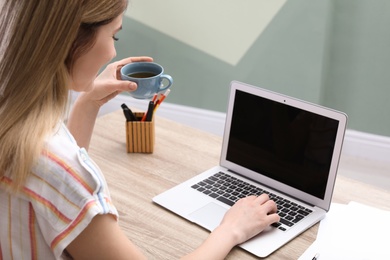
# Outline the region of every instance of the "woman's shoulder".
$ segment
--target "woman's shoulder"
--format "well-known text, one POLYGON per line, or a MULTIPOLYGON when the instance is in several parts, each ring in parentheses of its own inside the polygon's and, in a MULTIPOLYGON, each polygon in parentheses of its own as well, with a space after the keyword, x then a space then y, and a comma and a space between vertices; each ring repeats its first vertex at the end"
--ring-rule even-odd
POLYGON ((55 251, 62 252, 67 245, 89 224, 93 217, 99 214, 107 214, 118 215, 116 208, 112 204, 106 182, 103 175, 100 170, 90 157, 85 149, 77 146, 77 144, 66 128, 62 128, 46 140, 45 148, 42 152, 37 163, 33 168, 32 172, 27 181, 24 190, 35 212, 43 235, 55 246, 55 251))
POLYGON ((30 197, 29 200, 38 214, 45 214, 45 221, 47 225, 60 230, 66 227, 71 223, 82 216, 87 218, 87 223, 95 214, 105 214, 110 213, 117 216, 117 212, 111 201, 106 182, 103 175, 100 170, 90 157, 85 149, 78 147, 76 143, 69 138, 67 128, 60 131, 47 140, 44 151, 41 154, 37 163, 33 168, 32 172, 26 183, 25 189, 30 197))
POLYGON ((89 156, 87 152, 84 148, 80 148, 70 133, 64 125, 61 125, 55 133, 51 137, 46 140, 44 149, 39 157, 38 161, 33 167, 31 175, 28 179, 26 184, 26 188, 38 191, 45 187, 45 190, 53 191, 59 198, 67 198, 70 193, 77 200, 87 200, 94 197, 99 193, 109 197, 106 181, 100 169, 89 156))
POLYGON ((63 187, 67 192, 70 186, 73 189, 77 189, 84 193, 92 194, 105 187, 105 181, 103 175, 98 167, 89 156, 85 149, 79 147, 71 134, 68 130, 65 125, 62 124, 52 136, 46 140, 44 148, 37 163, 33 169, 32 176, 36 175, 47 183, 51 183, 56 187, 63 187))

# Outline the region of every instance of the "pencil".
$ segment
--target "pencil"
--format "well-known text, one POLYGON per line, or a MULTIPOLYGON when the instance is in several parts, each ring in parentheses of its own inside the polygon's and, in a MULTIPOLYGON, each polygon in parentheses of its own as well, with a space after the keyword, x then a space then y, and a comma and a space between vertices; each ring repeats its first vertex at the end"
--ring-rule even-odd
POLYGON ((156 104, 154 108, 154 112, 156 112, 156 111, 159 106, 165 99, 169 94, 171 90, 169 89, 167 90, 166 91, 166 92, 160 96, 160 97, 156 102, 156 104))

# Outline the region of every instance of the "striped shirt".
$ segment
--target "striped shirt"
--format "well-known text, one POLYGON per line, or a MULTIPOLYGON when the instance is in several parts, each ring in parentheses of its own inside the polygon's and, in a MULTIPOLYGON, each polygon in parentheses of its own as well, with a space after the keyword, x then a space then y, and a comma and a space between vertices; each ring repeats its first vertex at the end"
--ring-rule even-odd
POLYGON ((45 150, 40 157, 38 162, 34 167, 21 192, 14 194, 6 192, 4 188, 12 183, 12 179, 5 177, 0 180, 0 259, 66 259, 64 252, 66 248, 86 227, 97 214, 112 214, 116 219, 118 214, 111 201, 104 176, 96 165, 89 157, 85 149, 77 146, 76 141, 63 123, 58 131, 46 142, 45 150))

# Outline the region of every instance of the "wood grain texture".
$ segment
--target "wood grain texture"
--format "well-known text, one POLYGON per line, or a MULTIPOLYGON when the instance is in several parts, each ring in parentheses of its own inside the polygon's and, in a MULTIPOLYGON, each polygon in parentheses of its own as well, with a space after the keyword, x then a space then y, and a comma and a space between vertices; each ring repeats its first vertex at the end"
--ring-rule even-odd
MULTIPOLYGON (((102 170, 108 183, 113 201, 119 212, 120 216, 119 223, 129 239, 139 246, 149 259, 177 259, 198 247, 207 236, 209 232, 153 203, 152 198, 158 194, 218 164, 221 148, 222 139, 218 137, 172 121, 157 117, 155 119, 155 145, 153 154, 131 153, 126 153, 126 122, 121 110, 98 118, 90 145, 89 154, 102 170)), ((381 190, 357 181, 338 176, 335 187, 333 201, 340 203, 347 203, 352 200, 380 208, 390 210, 390 191, 381 190)), ((317 224, 271 255, 266 259, 297 259, 310 245, 315 239, 318 228, 317 224)), ((226 259, 257 259, 253 255, 237 247, 231 251, 226 259)))

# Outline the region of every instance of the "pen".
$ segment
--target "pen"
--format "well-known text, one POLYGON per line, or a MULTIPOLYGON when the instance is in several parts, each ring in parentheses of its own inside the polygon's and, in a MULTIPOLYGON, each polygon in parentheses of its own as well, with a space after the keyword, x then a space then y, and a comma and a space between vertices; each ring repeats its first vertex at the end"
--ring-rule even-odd
POLYGON ((148 110, 147 112, 146 121, 152 121, 153 113, 154 113, 154 109, 155 105, 154 102, 151 101, 149 104, 148 110))
POLYGON ((123 112, 127 121, 137 121, 136 117, 135 116, 132 111, 128 108, 126 104, 123 103, 121 106, 123 110, 123 112))
POLYGON ((318 253, 311 259, 313 260, 317 260, 319 257, 319 253, 318 253))
POLYGON ((155 102, 158 96, 157 92, 156 95, 155 93, 152 99, 153 102, 155 102))
POLYGON ((167 90, 166 91, 166 92, 160 96, 160 97, 156 102, 156 104, 154 108, 154 113, 160 105, 169 94, 171 90, 169 89, 167 90))
POLYGON ((145 113, 143 119, 142 117, 142 121, 151 121, 153 116, 154 110, 155 105, 153 101, 150 101, 149 103, 147 112, 145 113))

